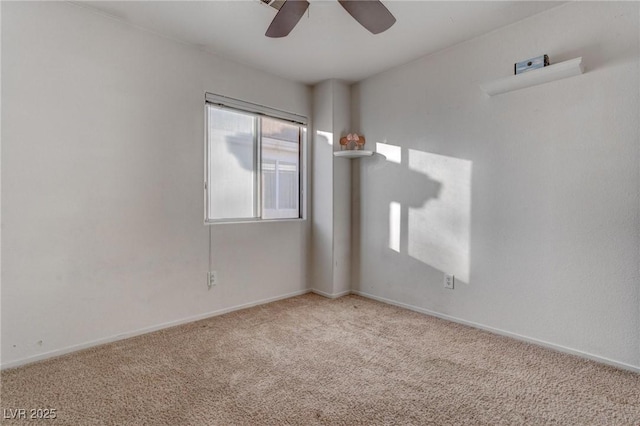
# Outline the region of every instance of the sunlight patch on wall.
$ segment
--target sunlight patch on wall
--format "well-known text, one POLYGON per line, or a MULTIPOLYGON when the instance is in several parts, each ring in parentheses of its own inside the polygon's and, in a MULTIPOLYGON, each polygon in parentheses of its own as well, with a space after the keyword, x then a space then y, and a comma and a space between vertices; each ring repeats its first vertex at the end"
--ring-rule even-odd
POLYGON ((319 130, 315 133, 317 133, 317 140, 320 141, 328 143, 329 145, 333 145, 333 135, 331 132, 321 131, 319 130))
POLYGON ((399 253, 400 251, 400 244, 401 222, 401 207, 400 203, 396 202, 390 202, 389 207, 389 248, 399 253))
POLYGON ((441 189, 438 198, 431 200, 421 207, 409 207, 408 216, 408 255, 444 272, 454 274, 462 281, 468 283, 470 270, 470 225, 471 203, 471 183, 472 161, 423 152, 409 149, 409 169, 426 174, 441 183, 441 189))
POLYGON ((402 150, 400 146, 397 146, 378 142, 376 145, 376 152, 386 157, 387 161, 399 164, 401 164, 402 156, 402 150))

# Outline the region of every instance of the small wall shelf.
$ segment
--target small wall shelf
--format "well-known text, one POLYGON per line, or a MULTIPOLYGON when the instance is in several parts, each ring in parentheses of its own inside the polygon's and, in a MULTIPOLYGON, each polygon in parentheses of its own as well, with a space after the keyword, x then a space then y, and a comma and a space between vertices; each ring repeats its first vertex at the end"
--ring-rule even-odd
POLYGON ((537 85, 557 80, 582 74, 584 70, 581 57, 573 59, 563 62, 516 75, 510 76, 487 82, 480 85, 483 90, 490 96, 496 95, 537 85))
POLYGON ((350 158, 349 159, 365 157, 371 156, 373 155, 373 151, 363 150, 345 150, 343 151, 334 151, 333 155, 336 157, 350 158))

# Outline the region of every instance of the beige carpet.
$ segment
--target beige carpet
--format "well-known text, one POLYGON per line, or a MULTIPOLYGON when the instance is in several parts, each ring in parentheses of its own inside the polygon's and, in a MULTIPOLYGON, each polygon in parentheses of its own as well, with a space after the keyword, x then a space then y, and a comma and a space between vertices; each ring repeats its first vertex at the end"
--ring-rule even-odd
MULTIPOLYGON (((2 372, 1 408, 56 408, 58 419, 38 424, 188 425, 377 424, 500 424, 625 425, 640 424, 640 375, 617 369, 355 296, 331 300, 309 294, 157 332, 12 370, 2 372)), ((7 423, 24 424, 25 420, 14 421, 3 420, 7 423)))

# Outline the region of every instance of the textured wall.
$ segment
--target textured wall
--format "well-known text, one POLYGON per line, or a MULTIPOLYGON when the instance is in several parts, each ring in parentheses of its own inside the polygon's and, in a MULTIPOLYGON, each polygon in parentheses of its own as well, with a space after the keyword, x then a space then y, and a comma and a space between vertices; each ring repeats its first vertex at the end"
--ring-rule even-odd
POLYGON ((328 80, 314 86, 313 93, 312 176, 312 235, 311 266, 313 273, 312 286, 317 292, 327 295, 333 294, 333 164, 334 166, 332 153, 333 147, 333 81, 328 80))
POLYGON ((87 344, 244 304, 303 291, 307 288, 308 221, 212 226, 212 267, 218 271, 220 284, 209 292, 206 283, 209 229, 203 225, 204 92, 208 91, 307 115, 311 114, 309 87, 230 62, 180 43, 145 32, 69 3, 3 3, 2 7, 2 366, 87 344))
MULTIPOLYGON (((334 227, 334 275, 333 294, 342 294, 351 290, 351 267, 352 263, 351 242, 352 231, 351 222, 351 168, 353 160, 341 158, 335 158, 333 172, 333 205, 334 227)), ((345 83, 340 81, 334 81, 333 118, 334 139, 333 150, 336 151, 340 150, 339 139, 351 132, 350 125, 350 104, 351 94, 349 86, 345 83)))
POLYGON ((635 2, 579 2, 560 7, 368 79, 354 88, 353 122, 383 154, 361 163, 354 180, 361 199, 354 206, 358 213, 360 264, 354 265, 355 289, 361 292, 631 366, 640 366, 639 235, 639 5, 635 2), (513 62, 545 53, 556 63, 583 55, 587 73, 580 76, 494 97, 485 96, 478 83, 512 74, 513 62), (455 291, 443 289, 443 272, 454 273, 458 279, 455 291))
POLYGON ((351 92, 348 84, 339 80, 331 79, 318 84, 313 88, 313 110, 314 126, 313 167, 312 252, 313 288, 319 293, 332 298, 350 291, 351 285, 351 164, 349 159, 334 159, 333 152, 340 149, 339 138, 349 133, 350 119, 350 104, 351 92))

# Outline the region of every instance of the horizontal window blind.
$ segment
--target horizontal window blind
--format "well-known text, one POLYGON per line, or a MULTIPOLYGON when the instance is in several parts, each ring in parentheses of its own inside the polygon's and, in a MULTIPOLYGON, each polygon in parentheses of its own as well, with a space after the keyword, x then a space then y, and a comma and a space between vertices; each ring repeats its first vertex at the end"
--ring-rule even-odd
POLYGON ((307 117, 292 113, 279 110, 265 106, 244 101, 220 95, 209 93, 205 93, 205 102, 224 108, 226 107, 250 113, 272 117, 302 125, 307 125, 308 120, 307 117))

